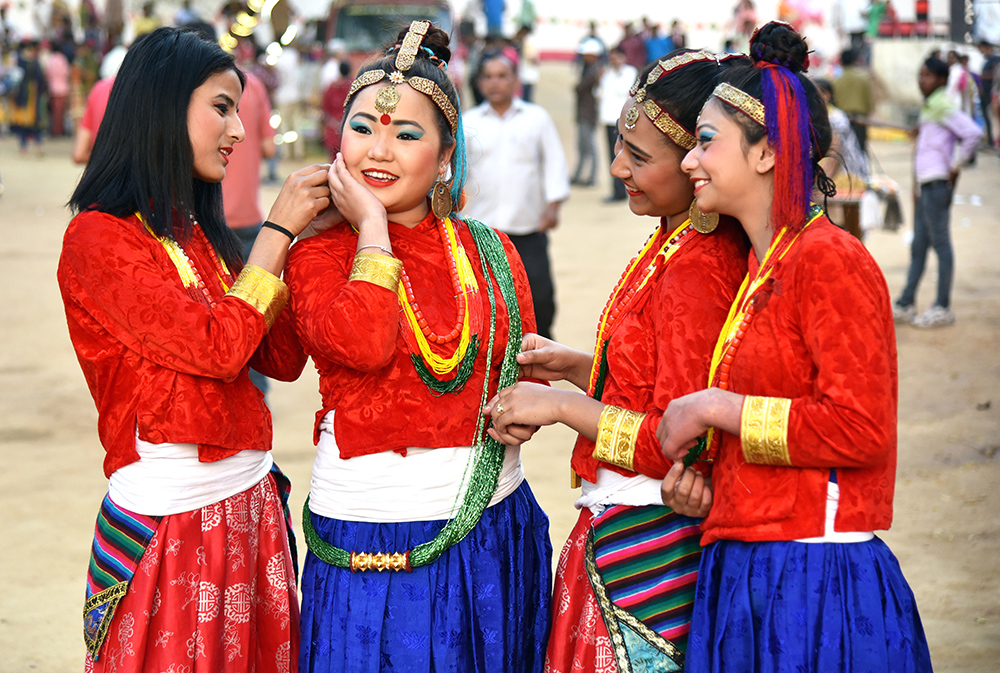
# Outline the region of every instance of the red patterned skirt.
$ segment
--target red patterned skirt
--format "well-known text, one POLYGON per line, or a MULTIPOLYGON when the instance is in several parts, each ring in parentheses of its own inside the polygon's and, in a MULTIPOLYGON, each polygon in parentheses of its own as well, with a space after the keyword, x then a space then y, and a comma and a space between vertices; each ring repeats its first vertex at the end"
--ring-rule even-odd
POLYGON ((252 488, 205 508, 162 518, 116 611, 97 661, 87 655, 85 669, 87 673, 141 673, 145 671, 172 673, 291 673, 297 670, 299 613, 294 571, 280 497, 273 477, 269 475, 252 488))
POLYGON ((585 566, 586 542, 594 517, 588 508, 583 508, 577 523, 571 533, 561 553, 556 572, 552 602, 553 616, 546 658, 545 673, 575 673, 583 671, 592 671, 596 673, 616 673, 617 669, 608 631, 597 603, 585 566))

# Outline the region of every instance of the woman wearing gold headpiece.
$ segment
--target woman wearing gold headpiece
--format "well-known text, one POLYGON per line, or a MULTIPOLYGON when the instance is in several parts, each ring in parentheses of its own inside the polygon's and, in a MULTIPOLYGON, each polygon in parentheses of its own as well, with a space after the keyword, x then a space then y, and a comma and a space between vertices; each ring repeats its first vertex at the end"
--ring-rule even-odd
POLYGON ((624 182, 632 212, 657 219, 656 227, 617 283, 598 323, 595 350, 587 354, 529 334, 518 359, 525 376, 573 382, 580 392, 523 382, 502 391, 490 406, 499 438, 506 442, 509 425, 564 423, 579 432, 571 465, 583 481, 579 520, 563 550, 555 583, 553 626, 546 657, 551 672, 590 671, 679 670, 683 663, 700 549, 699 519, 711 503, 703 498, 703 477, 663 458, 654 432, 669 401, 700 388, 707 376, 711 349, 746 268, 747 242, 737 222, 704 216, 691 209, 694 187, 680 169, 681 158, 694 144, 693 128, 701 105, 736 57, 721 60, 707 52, 678 50, 646 67, 633 87, 618 122, 619 138, 611 174, 624 182), (660 481, 666 475, 684 495, 671 509, 661 501, 660 481))
POLYGON ((317 457, 302 526, 309 549, 302 580, 303 603, 301 671, 541 671, 548 628, 552 560, 547 521, 524 479, 517 446, 506 447, 486 434, 482 408, 493 392, 517 379, 521 334, 535 329, 528 280, 515 250, 506 237, 477 222, 459 218, 466 167, 458 96, 446 73, 448 35, 424 22, 414 22, 384 57, 363 67, 346 100, 342 147, 328 178, 334 202, 347 221, 295 246, 287 270, 297 331, 319 371, 323 407, 316 416, 317 457))
POLYGON ((714 350, 708 388, 670 402, 658 432, 666 455, 673 460, 692 459, 696 439, 708 434, 707 456, 713 458, 714 503, 702 526, 704 543, 688 648, 687 671, 931 671, 931 663, 914 598, 891 551, 871 531, 890 527, 896 459, 897 364, 892 310, 883 274, 860 242, 830 222, 811 200, 814 185, 829 196, 831 184, 817 164, 832 142, 824 101, 804 72, 808 66, 808 45, 788 24, 772 22, 750 40, 754 67, 732 68, 706 104, 697 125, 697 145, 681 164, 695 183, 699 208, 738 218, 752 243, 748 272, 714 350))

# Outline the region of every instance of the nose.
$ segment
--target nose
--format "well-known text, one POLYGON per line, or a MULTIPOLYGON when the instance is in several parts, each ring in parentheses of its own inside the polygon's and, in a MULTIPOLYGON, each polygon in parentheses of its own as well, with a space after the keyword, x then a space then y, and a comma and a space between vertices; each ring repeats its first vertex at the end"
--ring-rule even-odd
POLYGON ((681 163, 681 168, 685 173, 690 174, 697 169, 699 164, 698 155, 701 149, 697 146, 687 153, 681 163))
POLYGON ((246 137, 245 129, 238 115, 233 115, 233 121, 230 127, 229 134, 235 143, 239 143, 244 141, 246 137))
POLYGON ((367 155, 371 160, 380 161, 389 161, 392 157, 390 148, 387 141, 386 134, 376 132, 373 137, 368 149, 367 155))
POLYGON ((622 179, 630 177, 631 173, 628 169, 622 150, 622 142, 620 134, 614 148, 615 156, 610 168, 610 173, 614 178, 622 179))

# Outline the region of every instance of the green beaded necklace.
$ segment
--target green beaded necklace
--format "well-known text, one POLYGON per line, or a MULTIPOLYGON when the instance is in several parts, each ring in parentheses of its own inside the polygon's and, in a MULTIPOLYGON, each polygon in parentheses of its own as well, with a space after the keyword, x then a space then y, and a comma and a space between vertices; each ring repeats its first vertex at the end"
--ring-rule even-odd
MULTIPOLYGON (((462 502, 456 514, 433 539, 402 554, 355 554, 330 544, 321 538, 312 525, 308 496, 303 509, 303 531, 309 550, 326 563, 342 568, 407 570, 432 563, 449 548, 461 540, 475 527, 496 491, 505 456, 505 447, 486 433, 486 417, 479 412, 473 447, 474 451, 465 473, 471 472, 462 502), (371 559, 378 557, 377 563, 371 562, 365 567, 352 567, 353 556, 361 556, 371 559)), ((515 357, 520 350, 522 333, 519 307, 510 267, 501 240, 495 231, 478 221, 470 219, 466 221, 480 256, 484 278, 489 286, 491 271, 508 311, 509 322, 508 339, 499 376, 498 391, 516 382, 520 371, 515 357)), ((492 361, 496 329, 497 306, 494 292, 487 293, 490 304, 490 330, 486 356, 487 368, 492 361)), ((480 404, 480 412, 488 400, 489 378, 488 371, 484 381, 480 404)))

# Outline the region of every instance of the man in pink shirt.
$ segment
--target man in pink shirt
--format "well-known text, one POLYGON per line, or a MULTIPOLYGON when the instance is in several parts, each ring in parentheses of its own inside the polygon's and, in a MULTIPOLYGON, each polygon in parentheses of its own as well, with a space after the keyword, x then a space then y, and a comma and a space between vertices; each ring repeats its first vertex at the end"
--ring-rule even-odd
POLYGON ((109 77, 98 81, 91 90, 87 100, 84 113, 76 132, 71 155, 74 162, 78 164, 86 164, 89 160, 99 126, 103 118, 115 77, 109 77))

